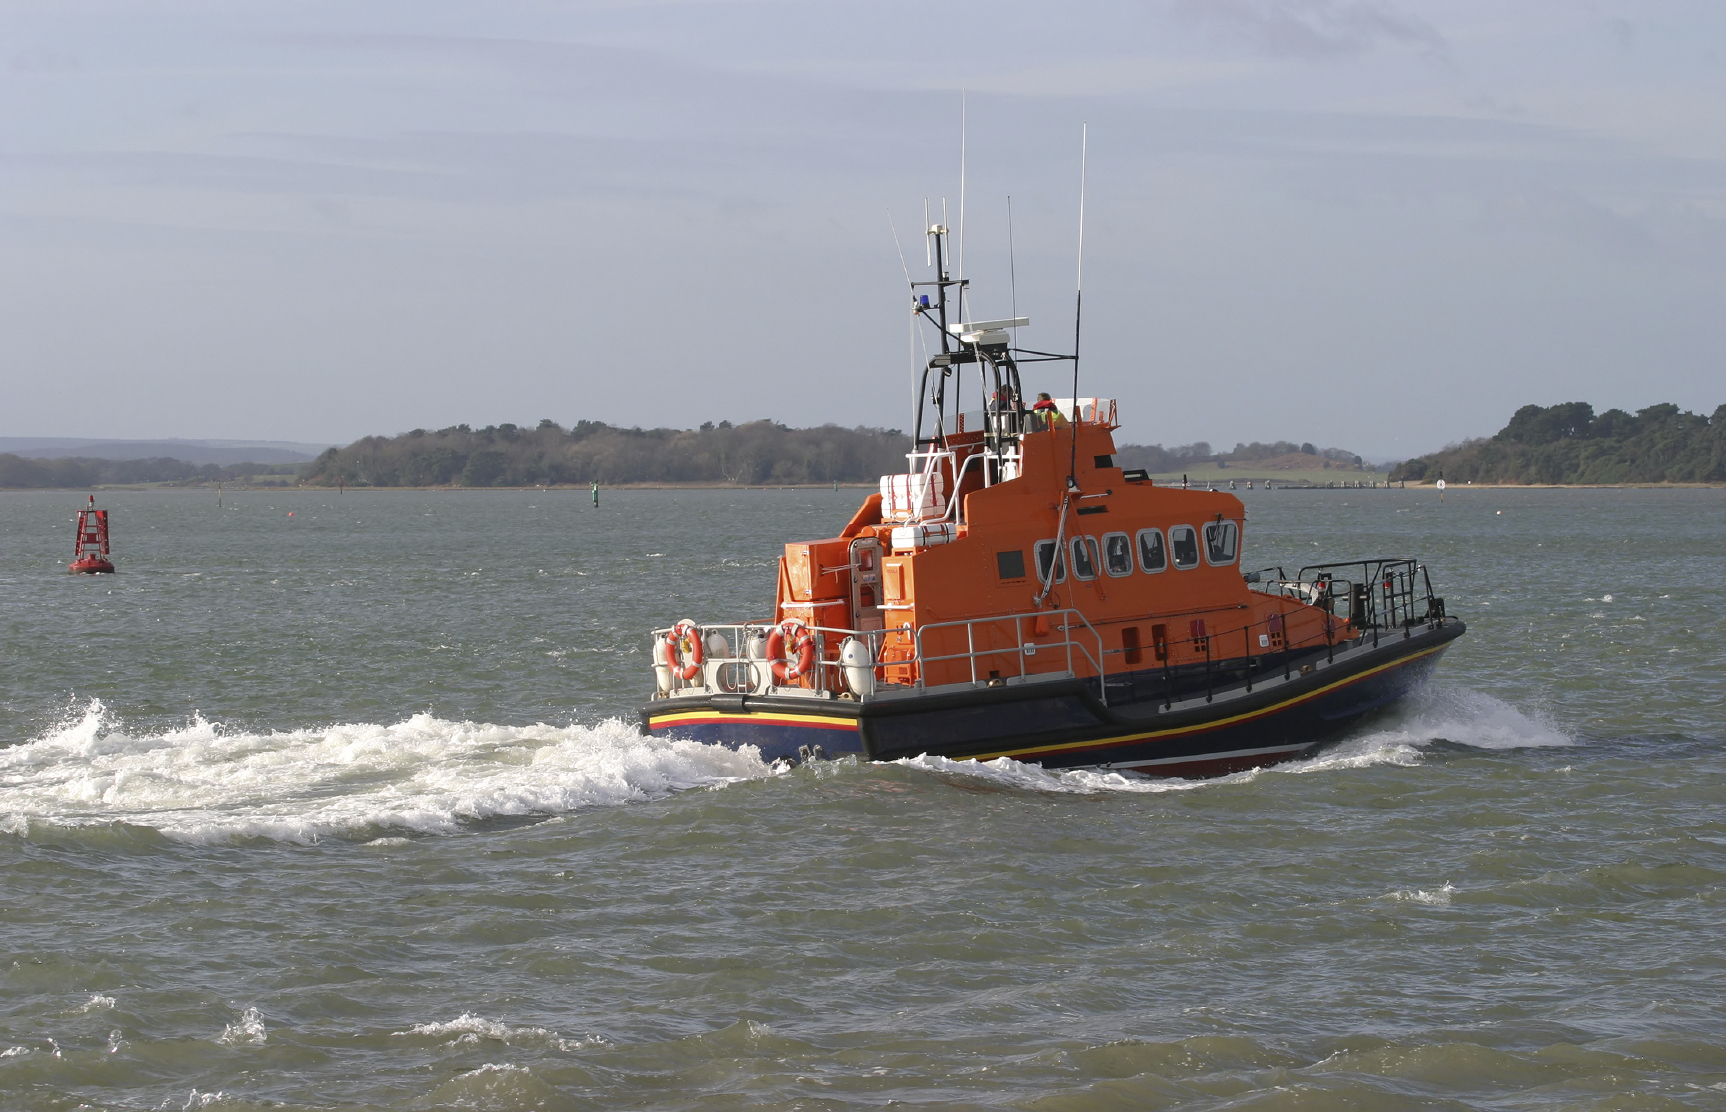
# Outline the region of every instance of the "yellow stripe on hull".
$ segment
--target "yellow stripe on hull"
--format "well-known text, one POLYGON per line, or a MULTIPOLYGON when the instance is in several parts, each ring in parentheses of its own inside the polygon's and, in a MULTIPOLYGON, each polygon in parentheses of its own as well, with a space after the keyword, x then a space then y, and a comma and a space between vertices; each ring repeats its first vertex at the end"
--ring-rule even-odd
POLYGON ((854 731, 858 730, 858 719, 820 715, 796 715, 781 713, 733 713, 703 710, 650 716, 651 727, 656 729, 678 726, 744 722, 774 725, 807 726, 854 731))
POLYGON ((1101 742, 1095 740, 1006 750, 974 755, 969 758, 981 761, 1007 757, 1021 760, 1036 756, 1078 749, 1094 748, 1102 744, 1113 746, 1192 735, 1271 715, 1388 670, 1404 666, 1445 649, 1449 645, 1440 645, 1350 676, 1312 691, 1260 709, 1185 727, 1136 733, 1101 742))

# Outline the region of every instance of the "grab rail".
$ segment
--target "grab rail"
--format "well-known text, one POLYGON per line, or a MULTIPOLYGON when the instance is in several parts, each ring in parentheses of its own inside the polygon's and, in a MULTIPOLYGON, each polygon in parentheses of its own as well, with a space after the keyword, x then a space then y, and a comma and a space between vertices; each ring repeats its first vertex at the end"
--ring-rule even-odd
MULTIPOLYGON (((979 676, 978 660, 993 657, 1017 657, 1020 678, 1032 676, 1026 660, 1041 651, 1065 651, 1067 675, 1076 675, 1073 653, 1077 652, 1101 678, 1104 653, 1101 635, 1078 610, 1065 609, 1022 614, 1014 614, 866 631, 826 627, 807 627, 816 640, 814 666, 808 675, 810 684, 773 684, 772 661, 745 651, 747 645, 763 643, 776 624, 771 622, 723 623, 696 627, 703 646, 703 662, 695 674, 686 680, 673 667, 668 688, 661 686, 662 694, 699 690, 766 693, 769 689, 798 687, 819 694, 849 691, 842 660, 829 658, 828 647, 851 637, 866 642, 874 668, 912 666, 915 688, 926 688, 929 665, 954 660, 968 660, 971 683, 981 685, 989 681, 979 676), (929 653, 923 638, 931 630, 966 626, 966 651, 953 653, 929 653), (1013 627, 1013 644, 981 648, 977 647, 978 626, 1000 626, 1009 622, 1013 627), (889 637, 909 636, 913 653, 909 658, 883 660, 883 649, 889 637), (1041 619, 1061 635, 1059 640, 1038 641, 1034 624, 1041 619), (722 638, 727 652, 713 653, 712 639, 722 638), (1075 635, 1088 632, 1095 652, 1075 635), (1033 622, 1029 638, 1022 623, 1033 622)), ((656 648, 676 627, 653 630, 653 641, 656 648)), ((660 666, 656 649, 654 667, 660 666)))
MULTIPOLYGON (((964 661, 971 686, 993 685, 1007 680, 984 662, 1014 656, 1019 680, 1062 675, 1055 671, 1032 671, 1029 660, 1041 651, 1064 652, 1066 676, 1078 676, 1077 661, 1083 658, 1098 679, 1098 696, 1106 706, 1124 697, 1110 698, 1109 687, 1126 688, 1125 702, 1155 699, 1165 705, 1242 685, 1248 691, 1279 673, 1284 682, 1335 660, 1338 652, 1378 644, 1393 629, 1407 640, 1420 625, 1433 630, 1447 622, 1444 599, 1433 594, 1427 567, 1412 559, 1388 558, 1310 565, 1291 578, 1279 567, 1244 575, 1256 594, 1295 599, 1318 610, 1323 621, 1300 621, 1300 611, 1230 617, 1238 608, 1145 615, 1135 625, 1188 616, 1188 636, 1171 636, 1171 625, 1153 624, 1150 642, 1123 639, 1119 648, 1105 649, 1101 632, 1077 608, 1006 614, 873 630, 808 627, 816 640, 814 666, 792 684, 776 684, 763 645, 777 623, 765 620, 700 626, 705 661, 688 681, 672 671, 669 683, 660 678, 660 696, 697 691, 800 694, 829 697, 853 691, 836 649, 845 638, 865 642, 878 683, 889 669, 904 670, 894 682, 926 691, 932 666, 964 661), (935 652, 926 636, 964 628, 963 649, 935 652), (1123 653, 1126 668, 1109 674, 1104 660, 1123 653), (889 651, 908 649, 910 655, 888 660, 889 651), (715 635, 723 639, 724 653, 713 652, 715 635)), ((673 627, 653 631, 655 667, 660 665, 658 646, 673 627)))
MULTIPOLYGON (((978 677, 977 661, 981 657, 1004 657, 1010 654, 1017 657, 1021 680, 1029 676, 1025 658, 1045 649, 1065 649, 1068 675, 1077 675, 1073 665, 1073 653, 1075 649, 1085 657, 1101 679, 1103 675, 1102 658, 1104 654, 1101 636, 1080 611, 1073 608, 1024 614, 1000 615, 976 619, 965 619, 919 625, 914 633, 915 659, 921 664, 915 686, 923 690, 928 664, 939 661, 968 660, 973 685, 985 682, 978 677), (965 652, 930 655, 924 651, 923 638, 929 630, 962 627, 966 629, 967 647, 965 652), (976 634, 978 625, 997 625, 1009 621, 1013 623, 1014 647, 976 648, 976 634), (1092 656, 1086 646, 1072 636, 1074 628, 1069 621, 1055 626, 1051 620, 1071 615, 1090 633, 1096 644, 1096 655, 1092 656), (1035 639, 1035 623, 1039 620, 1048 621, 1063 634, 1062 641, 1039 644, 1035 639), (1022 624, 1026 620, 1033 622, 1033 640, 1026 641, 1022 624)), ((1106 684, 1099 683, 1100 695, 1106 705, 1106 684)))

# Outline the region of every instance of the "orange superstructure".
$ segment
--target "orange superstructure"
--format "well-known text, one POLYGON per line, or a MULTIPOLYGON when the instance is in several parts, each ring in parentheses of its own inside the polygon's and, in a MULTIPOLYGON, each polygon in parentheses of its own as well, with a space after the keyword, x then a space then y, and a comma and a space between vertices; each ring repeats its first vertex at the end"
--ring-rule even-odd
MULTIPOLYGON (((875 495, 838 538, 786 544, 779 581, 776 616, 832 629, 887 629, 879 658, 891 682, 937 685, 969 681, 974 661, 984 678, 1066 671, 1065 654, 1023 652, 1026 643, 1040 647, 1068 640, 1049 612, 1068 609, 1082 613, 1102 644, 1101 660, 1082 654, 1078 674, 1133 670, 1149 661, 1176 669, 1228 658, 1267 656, 1289 644, 1321 644, 1355 639, 1349 622, 1290 597, 1250 590, 1238 567, 1246 516, 1241 500, 1229 493, 1162 487, 1113 465, 1112 423, 1082 412, 1075 422, 1022 435, 1022 470, 1013 482, 961 487, 950 536, 932 544, 912 526, 880 519, 881 498, 875 495), (928 628, 921 653, 914 653, 915 631, 928 628), (1068 467, 1074 461, 1075 490, 1067 490, 1068 467), (998 650, 978 660, 978 648, 998 650)), ((954 459, 939 461, 944 476, 980 451, 979 437, 950 439, 954 459)))

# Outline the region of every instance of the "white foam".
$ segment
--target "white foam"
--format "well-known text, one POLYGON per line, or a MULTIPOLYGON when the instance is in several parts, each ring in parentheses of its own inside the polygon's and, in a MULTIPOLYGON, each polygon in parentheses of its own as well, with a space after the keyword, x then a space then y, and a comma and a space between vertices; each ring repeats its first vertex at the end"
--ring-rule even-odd
POLYGON ((895 760, 894 764, 923 771, 963 775, 1018 789, 1051 792, 1088 794, 1111 791, 1149 793, 1188 790, 1200 786, 1196 781, 1156 779, 1125 772, 1088 769, 1047 770, 1038 765, 1024 763, 1005 757, 988 761, 960 760, 925 754, 914 758, 895 760))
POLYGON ((1423 890, 1401 890, 1391 893, 1389 898, 1397 901, 1417 903, 1434 906, 1450 906, 1452 893, 1457 890, 1451 883, 1447 882, 1439 888, 1431 891, 1423 890))
POLYGON ((263 734, 226 730, 196 717, 180 730, 132 735, 96 701, 72 719, 31 742, 0 750, 0 810, 6 830, 24 835, 32 822, 71 826, 119 823, 148 827, 177 840, 207 844, 255 836, 306 844, 322 837, 383 827, 418 833, 453 833, 464 822, 496 816, 554 815, 589 807, 656 799, 681 790, 725 784, 768 774, 757 751, 647 738, 617 719, 591 726, 504 726, 448 721, 421 714, 392 725, 356 724, 263 734))
POLYGON ((1571 740, 1554 728, 1493 697, 1466 689, 1430 686, 1406 698, 1389 719, 1329 746, 1313 757, 1203 781, 1161 779, 1128 772, 1078 769, 1050 770, 1004 758, 982 762, 925 755, 893 763, 925 771, 965 775, 1024 790, 1070 793, 1132 792, 1154 793, 1249 782, 1266 773, 1304 774, 1388 765, 1411 766, 1421 762, 1421 749, 1439 740, 1487 749, 1572 745, 1571 740))
POLYGON ((80 1013, 86 1013, 100 1009, 113 1009, 117 1003, 115 997, 95 994, 76 1010, 80 1013))
POLYGON ((541 1046, 568 1052, 595 1045, 603 1045, 599 1039, 571 1039, 541 1027, 512 1027, 494 1020, 464 1012, 456 1020, 416 1025, 396 1035, 415 1035, 441 1039, 456 1036, 444 1045, 453 1046, 478 1043, 484 1040, 491 1040, 515 1046, 541 1046))
POLYGON ((1388 717, 1309 758, 1276 766, 1270 772, 1300 774, 1387 765, 1410 766, 1419 764, 1424 747, 1441 740, 1486 750, 1570 745, 1572 740, 1551 726, 1524 714, 1495 697, 1464 688, 1430 685, 1407 697, 1388 717))
POLYGON ((1465 688, 1431 684, 1413 694, 1398 707, 1389 723, 1361 735, 1356 740, 1382 739, 1419 746, 1440 740, 1482 749, 1507 749, 1572 745, 1572 740, 1551 724, 1529 715, 1492 696, 1465 688))
POLYGON ((267 1028, 258 1009, 254 1007, 248 1007, 236 1022, 225 1026, 224 1030, 216 1040, 219 1044, 230 1045, 263 1045, 267 1040, 267 1028))

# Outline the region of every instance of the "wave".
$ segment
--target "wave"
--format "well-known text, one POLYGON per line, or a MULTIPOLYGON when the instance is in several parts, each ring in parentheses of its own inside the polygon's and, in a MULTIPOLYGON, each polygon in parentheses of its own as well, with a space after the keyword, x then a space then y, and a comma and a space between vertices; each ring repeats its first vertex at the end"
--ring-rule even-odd
POLYGON ((371 832, 450 833, 473 821, 505 816, 542 816, 666 797, 675 792, 767 776, 771 770, 753 749, 734 751, 693 742, 651 740, 617 718, 592 726, 505 726, 449 721, 420 713, 394 725, 344 724, 327 728, 264 733, 227 730, 196 717, 181 729, 133 735, 96 700, 36 740, 0 750, 0 830, 24 836, 34 822, 56 826, 127 825, 151 829, 172 840, 203 844, 258 838, 301 843, 371 832))
POLYGON ((963 775, 985 780, 1003 787, 1046 792, 1087 794, 1110 791, 1148 793, 1188 790, 1202 786, 1206 782, 1153 778, 1129 772, 1093 769, 1069 769, 1047 770, 1040 765, 1024 763, 1005 757, 986 761, 962 760, 924 754, 917 757, 895 760, 893 764, 926 772, 963 775))
POLYGON ((477 1044, 483 1041, 492 1041, 518 1047, 536 1047, 568 1052, 592 1046, 609 1045, 598 1037, 569 1038, 542 1027, 513 1026, 464 1012, 455 1020, 414 1025, 404 1032, 395 1032, 398 1037, 421 1037, 437 1041, 448 1047, 477 1044))

